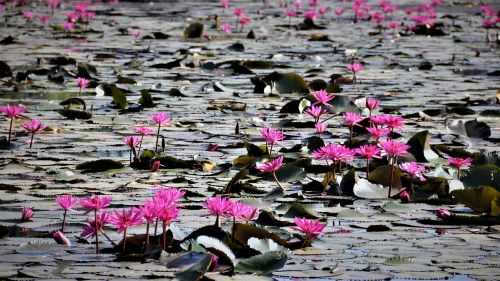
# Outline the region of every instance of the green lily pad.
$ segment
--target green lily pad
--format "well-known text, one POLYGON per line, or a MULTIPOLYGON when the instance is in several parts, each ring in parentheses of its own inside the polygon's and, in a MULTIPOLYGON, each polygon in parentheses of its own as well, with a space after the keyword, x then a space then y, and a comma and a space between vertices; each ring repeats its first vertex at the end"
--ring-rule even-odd
POLYGON ((255 273, 261 275, 268 275, 277 270, 285 266, 288 257, 286 253, 273 251, 263 254, 257 255, 247 259, 240 260, 235 269, 236 272, 248 272, 255 273))
POLYGON ((249 238, 253 237, 261 239, 271 239, 278 244, 282 246, 287 246, 287 242, 278 235, 267 230, 253 225, 247 224, 236 223, 234 226, 234 236, 235 240, 240 242, 246 244, 249 238))
POLYGON ((200 23, 193 23, 186 27, 183 34, 183 35, 185 39, 201 38, 203 34, 204 25, 200 23))
POLYGON ((145 90, 141 90, 141 97, 138 102, 144 107, 149 108, 150 108, 154 107, 154 103, 150 93, 149 90, 143 89, 145 90))
POLYGON ((273 76, 274 79, 272 79, 275 83, 276 90, 280 93, 309 93, 308 83, 299 75, 295 73, 279 73, 275 72, 269 76, 273 76))
POLYGON ((488 186, 495 187, 500 192, 500 168, 495 165, 487 164, 488 165, 473 166, 466 175, 464 175, 461 179, 465 187, 469 187, 488 186))
POLYGON ((408 150, 415 158, 419 162, 434 162, 440 158, 435 152, 431 150, 430 144, 430 140, 431 136, 427 130, 416 133, 406 144, 410 145, 410 149, 408 150))
POLYGON ((493 188, 488 186, 484 186, 479 188, 471 188, 460 190, 456 190, 451 193, 458 201, 466 205, 472 209, 478 212, 483 212, 490 213, 492 205, 492 200, 499 196, 500 192, 493 188))
POLYGON ((121 163, 110 159, 100 159, 98 160, 90 161, 82 163, 76 166, 76 169, 81 170, 83 170, 82 173, 89 173, 102 172, 114 169, 120 169, 124 167, 125 166, 121 163))
POLYGON ((310 219, 316 219, 320 217, 320 215, 315 211, 309 208, 307 208, 302 204, 298 203, 294 203, 283 216, 288 218, 303 217, 310 219))
MULTIPOLYGON (((386 186, 390 186, 391 182, 390 183, 391 173, 391 166, 387 165, 382 166, 378 167, 374 170, 370 172, 368 179, 369 181, 386 186)), ((394 188, 398 188, 398 189, 402 188, 402 183, 401 178, 403 175, 399 168, 395 167, 394 170, 393 184, 392 187, 394 188)))

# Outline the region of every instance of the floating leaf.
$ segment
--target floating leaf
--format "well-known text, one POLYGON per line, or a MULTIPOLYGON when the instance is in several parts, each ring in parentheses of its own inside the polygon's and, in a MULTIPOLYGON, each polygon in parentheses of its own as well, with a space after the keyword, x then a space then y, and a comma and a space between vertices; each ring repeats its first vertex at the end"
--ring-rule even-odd
POLYGON ((278 219, 270 212, 263 210, 259 213, 259 217, 254 221, 259 225, 268 226, 276 226, 281 227, 288 226, 292 226, 295 224, 287 221, 282 221, 278 219))
POLYGON ((230 248, 225 244, 221 241, 215 238, 207 236, 201 236, 197 237, 196 242, 204 247, 208 250, 212 250, 211 251, 215 250, 219 253, 216 253, 220 258, 219 252, 223 254, 228 261, 234 266, 236 262, 236 258, 234 254, 230 248))
POLYGON ((100 159, 98 160, 85 162, 80 164, 76 166, 76 169, 80 170, 84 170, 81 172, 86 173, 102 172, 107 171, 113 169, 120 169, 124 167, 125 166, 121 163, 110 159, 100 159))
MULTIPOLYGON (((388 189, 389 187, 371 183, 365 179, 361 179, 356 182, 353 188, 354 194, 358 197, 366 199, 383 199, 387 198, 388 194, 388 189)), ((392 187, 391 194, 393 195, 397 194, 400 190, 392 187)))
POLYGON ((306 81, 299 75, 295 73, 282 73, 274 72, 268 76, 271 81, 274 81, 276 90, 280 93, 309 93, 309 89, 306 81))
POLYGON ((404 264, 413 263, 413 260, 407 257, 395 256, 397 257, 392 257, 385 260, 385 264, 404 264))
POLYGON ((287 183, 299 181, 307 176, 307 174, 303 168, 293 163, 290 163, 286 164, 277 171, 276 172, 276 176, 280 182, 289 182, 287 183))
POLYGON ((250 272, 255 273, 261 275, 267 275, 285 266, 286 262, 288 258, 286 253, 280 252, 266 252, 268 253, 258 255, 247 259, 241 260, 237 265, 235 269, 236 272, 250 272))
MULTIPOLYGON (((383 165, 385 166, 380 166, 375 169, 376 170, 370 171, 370 173, 368 179, 369 181, 386 186, 388 186, 391 184, 390 180, 391 176, 391 172, 392 168, 388 165, 383 165)), ((395 167, 394 170, 393 183, 392 187, 400 189, 402 186, 401 178, 403 175, 399 168, 395 167)))
POLYGON ((211 255, 203 253, 195 252, 189 252, 185 253, 182 253, 169 258, 166 265, 170 268, 181 268, 175 275, 177 280, 182 281, 197 281, 201 279, 208 269, 211 263, 211 255))
POLYGON ((286 246, 287 242, 278 235, 270 232, 263 228, 258 227, 253 225, 247 224, 236 223, 234 226, 234 236, 235 240, 241 243, 246 244, 249 238, 253 237, 261 239, 271 239, 281 246, 286 246))
POLYGON ((201 38, 203 34, 204 25, 200 23, 193 23, 186 27, 183 34, 184 38, 188 39, 197 38, 201 38))
POLYGON ((465 131, 468 137, 479 138, 486 139, 484 138, 489 138, 491 135, 491 130, 490 128, 486 123, 474 120, 470 120, 465 122, 465 131))
POLYGON ((279 245, 271 239, 260 239, 252 237, 253 238, 248 239, 248 243, 249 247, 258 251, 262 254, 269 252, 275 251, 276 252, 281 252, 288 253, 289 251, 288 249, 279 245))
POLYGON ((431 150, 430 144, 430 140, 431 136, 430 137, 429 131, 426 130, 416 133, 407 143, 410 147, 409 151, 415 158, 418 162, 435 162, 439 157, 435 152, 431 150))
POLYGON ((460 190, 456 190, 451 193, 458 201, 466 205, 472 209, 478 212, 484 212, 488 213, 491 211, 492 201, 495 198, 500 195, 500 192, 493 188, 488 186, 484 186, 479 188, 471 188, 460 190))
POLYGON ((66 108, 62 108, 64 109, 58 109, 57 112, 61 115, 69 119, 74 119, 87 120, 92 118, 92 113, 88 111, 78 110, 66 108))
POLYGON ((151 95, 148 90, 144 89, 145 90, 141 90, 141 97, 138 102, 144 107, 146 108, 150 108, 154 107, 153 99, 152 99, 151 95))
POLYGON ((303 217, 310 219, 316 219, 320 217, 318 213, 313 210, 309 208, 307 208, 302 204, 298 203, 294 203, 283 216, 288 218, 303 217))
POLYGON ((500 216, 500 196, 497 195, 491 202, 491 210, 490 215, 493 216, 497 217, 500 216))
POLYGON ((465 187, 471 187, 488 186, 495 187, 500 192, 500 167, 493 165, 489 164, 487 165, 473 166, 466 175, 464 175, 461 179, 465 187))

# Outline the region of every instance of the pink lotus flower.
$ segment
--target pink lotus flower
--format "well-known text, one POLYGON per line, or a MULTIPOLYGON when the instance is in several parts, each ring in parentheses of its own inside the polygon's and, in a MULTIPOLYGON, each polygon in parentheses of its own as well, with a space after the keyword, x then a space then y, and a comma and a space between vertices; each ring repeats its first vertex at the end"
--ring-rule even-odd
POLYGON ((381 126, 385 124, 386 120, 386 115, 384 114, 380 114, 382 115, 375 115, 370 117, 370 121, 375 125, 377 126, 381 126))
POLYGON ((148 136, 154 133, 154 130, 151 129, 146 127, 139 127, 134 129, 134 132, 142 136, 148 136))
POLYGON ((4 12, 5 10, 5 6, 2 4, 0 4, 0 13, 4 12))
POLYGON ((50 9, 56 9, 60 7, 60 2, 57 0, 47 0, 48 5, 52 8, 50 9))
POLYGON ((362 70, 362 65, 358 63, 351 63, 353 64, 348 64, 346 67, 349 71, 353 73, 353 83, 356 83, 357 81, 356 77, 356 73, 362 70))
POLYGON ((329 144, 323 147, 322 147, 318 150, 313 152, 312 154, 315 159, 331 160, 335 162, 343 161, 347 161, 353 158, 354 153, 355 152, 344 146, 336 144, 329 144))
POLYGON ((233 14, 239 18, 240 17, 244 15, 245 14, 245 10, 240 8, 236 8, 233 10, 233 14))
POLYGON ((327 13, 329 9, 326 7, 320 7, 318 10, 319 14, 322 15, 326 14, 327 13))
POLYGON ((179 210, 175 204, 166 204, 161 202, 161 199, 160 201, 156 201, 157 203, 157 215, 158 219, 162 221, 163 239, 163 247, 162 245, 163 250, 167 250, 167 240, 166 236, 167 228, 168 227, 170 226, 171 222, 178 219, 179 211, 179 210))
POLYGON ((480 7, 480 11, 484 16, 491 17, 495 17, 496 15, 496 13, 493 8, 489 7, 490 6, 481 5, 480 7))
POLYGON ((131 207, 127 212, 124 208, 120 214, 115 208, 114 213, 115 214, 110 216, 109 222, 116 227, 119 233, 123 232, 123 246, 122 251, 124 251, 126 246, 126 232, 129 227, 137 226, 142 224, 142 211, 139 209, 131 207))
POLYGON ((276 144, 284 139, 284 136, 283 132, 267 127, 263 128, 261 128, 260 131, 263 137, 265 138, 266 142, 266 148, 270 156, 272 153, 272 149, 274 144, 276 144), (269 145, 270 145, 270 149, 267 149, 269 145))
POLYGON ((28 21, 32 21, 35 16, 35 14, 31 11, 23 11, 23 13, 22 13, 24 18, 28 21))
POLYGON ((72 210, 74 210, 74 208, 78 202, 78 199, 73 197, 72 195, 65 195, 63 196, 57 196, 55 200, 62 210, 64 210, 61 232, 64 232, 65 223, 66 221, 67 211, 72 210))
POLYGON ((403 203, 410 203, 411 200, 410 197, 409 193, 405 190, 404 190, 399 194, 400 198, 400 201, 403 203))
POLYGON ((79 88, 80 88, 79 97, 81 94, 82 88, 87 88, 89 85, 89 80, 86 80, 88 79, 82 77, 78 77, 76 80, 76 82, 79 88))
POLYGON ((69 22, 73 22, 73 23, 77 21, 80 17, 80 15, 75 13, 68 12, 64 12, 64 13, 66 16, 66 21, 69 22))
POLYGON ((356 73, 362 70, 362 68, 363 68, 361 64, 357 63, 352 63, 354 64, 348 64, 346 67, 348 70, 354 73, 356 73))
POLYGON ((317 14, 316 11, 312 10, 304 12, 304 17, 305 19, 313 21, 314 20, 317 18, 317 14))
POLYGON ((162 165, 161 166, 161 161, 159 160, 154 161, 151 165, 151 172, 157 172, 158 170, 162 165))
POLYGON ((71 246, 71 243, 69 239, 65 236, 63 232, 59 230, 56 230, 51 233, 51 234, 54 239, 58 244, 66 246, 71 246))
POLYGON ((86 209, 87 209, 85 213, 83 214, 88 214, 89 212, 94 211, 94 212, 99 211, 109 205, 112 199, 111 197, 107 196, 103 196, 101 197, 97 195, 81 199, 80 200, 80 205, 86 209))
POLYGON ((361 115, 362 114, 350 112, 345 112, 343 115, 344 120, 346 125, 350 126, 351 127, 357 124, 364 119, 361 115))
POLYGON ((310 0, 308 3, 309 6, 311 7, 315 7, 319 5, 321 1, 322 0, 310 0))
POLYGON ((437 217, 441 219, 446 219, 452 216, 452 214, 449 210, 442 208, 440 208, 436 213, 437 217))
POLYGON ((22 207, 22 214, 21 221, 25 222, 30 221, 33 216, 33 209, 28 207, 24 207, 23 209, 22 207))
POLYGON ((11 140, 11 136, 13 121, 14 118, 18 118, 22 116, 20 115, 25 112, 27 108, 20 106, 12 106, 8 104, 9 105, 4 106, 0 106, 0 112, 3 112, 10 120, 9 130, 8 137, 8 142, 7 142, 10 146, 11 140))
POLYGON ((165 201, 163 202, 167 205, 173 204, 178 200, 184 196, 186 192, 182 190, 176 188, 170 187, 165 188, 164 186, 160 186, 157 190, 153 191, 154 193, 155 198, 165 201))
POLYGON ((293 17, 297 15, 297 11, 292 9, 286 9, 285 12, 284 12, 287 17, 293 17))
POLYGON ((41 21, 45 24, 46 24, 50 21, 51 17, 48 15, 42 15, 38 17, 40 20, 41 21))
POLYGON ((343 115, 344 121, 345 119, 345 124, 349 126, 349 144, 353 143, 352 142, 353 127, 358 124, 358 123, 364 119, 361 115, 362 114, 350 112, 345 112, 343 115))
POLYGON ((134 159, 137 159, 138 157, 136 150, 137 144, 138 146, 141 142, 141 138, 137 136, 126 136, 128 137, 124 137, 123 140, 130 148, 130 157, 129 162, 131 165, 132 161, 132 154, 134 155, 134 159))
POLYGON ((136 149, 135 148, 140 142, 141 141, 139 137, 135 136, 126 136, 128 137, 124 137, 123 141, 132 149, 136 149))
POLYGON ((75 207, 79 200, 71 195, 65 195, 63 196, 57 196, 55 200, 58 205, 59 205, 61 209, 65 211, 74 210, 75 207))
POLYGON ((228 23, 223 23, 221 27, 221 29, 224 31, 222 32, 229 33, 231 32, 231 25, 228 23))
POLYGON ((387 126, 390 130, 398 129, 402 128, 404 125, 404 120, 402 117, 391 115, 382 115, 383 117, 383 125, 387 126))
POLYGON ((340 16, 344 13, 344 9, 340 8, 336 8, 334 11, 334 13, 338 16, 340 16))
POLYGON ((259 217, 260 211, 259 209, 247 206, 247 208, 236 217, 238 218, 247 222, 247 223, 259 217))
POLYGON ((460 179, 460 173, 461 169, 466 169, 470 167, 472 163, 472 158, 461 158, 455 157, 457 158, 450 158, 446 159, 447 163, 457 169, 457 178, 460 179))
POLYGON ((327 126, 326 124, 321 122, 316 122, 318 123, 315 123, 316 132, 321 136, 321 134, 327 130, 327 126))
POLYGON ((369 110, 370 112, 370 117, 371 115, 373 110, 375 109, 379 106, 380 102, 379 100, 372 98, 367 98, 366 101, 366 106, 369 110))
POLYGON ((401 25, 399 23, 395 22, 390 22, 388 25, 389 28, 394 29, 398 29, 401 25))
POLYGON ((43 130, 47 128, 47 126, 37 119, 32 119, 31 122, 24 122, 22 125, 22 127, 26 129, 27 131, 31 132, 31 137, 30 144, 29 148, 32 148, 33 141, 35 133, 36 133, 43 130))
POLYGON ((256 168, 262 172, 274 172, 278 170, 283 164, 284 155, 281 155, 274 159, 275 160, 268 161, 265 163, 259 166, 256 168))
POLYGON ((90 2, 84 1, 82 2, 77 2, 74 4, 74 8, 76 12, 81 13, 85 12, 88 8, 90 6, 90 2))
POLYGON ((488 18, 483 20, 482 25, 484 28, 489 29, 495 27, 496 23, 497 23, 497 19, 493 18, 488 18))
POLYGON ((408 149, 410 148, 410 146, 393 140, 388 140, 390 141, 386 141, 379 143, 379 145, 383 150, 382 156, 393 157, 402 156, 406 154, 408 149))
POLYGON ((246 17, 243 17, 238 21, 243 25, 250 23, 251 21, 250 19, 246 17))
POLYGON ((154 219, 157 218, 158 220, 158 205, 156 201, 152 200, 146 200, 141 208, 142 217, 146 222, 146 245, 150 244, 149 243, 149 234, 150 224, 154 223, 154 219))
POLYGON ((160 112, 158 112, 151 115, 150 114, 150 118, 155 124, 164 125, 169 125, 172 119, 171 118, 168 114, 160 112))
POLYGON ((21 114, 24 113, 27 109, 26 107, 20 106, 15 106, 7 105, 5 106, 0 106, 0 112, 2 112, 10 119, 17 118, 21 117, 21 114))
POLYGON ((86 219, 88 224, 82 227, 83 231, 80 235, 80 237, 84 238, 91 237, 97 237, 98 232, 102 233, 102 229, 105 225, 109 223, 109 214, 107 211, 103 211, 101 214, 97 214, 97 220, 86 219), (97 222, 97 228, 96 225, 96 220, 97 222))
POLYGON ((244 204, 240 202, 232 202, 231 207, 222 215, 227 218, 231 218, 235 219, 237 217, 241 214, 245 212, 248 207, 244 204))
POLYGON ((318 236, 322 234, 324 229, 326 225, 321 223, 317 220, 308 219, 304 218, 296 217, 294 218, 294 222, 296 225, 296 227, 292 227, 292 229, 300 231, 304 233, 305 234, 304 241, 302 245, 303 248, 307 241, 315 239, 318 236))
POLYGON ((424 172, 426 168, 425 166, 417 164, 416 162, 407 162, 399 165, 399 168, 405 173, 413 177, 417 177, 418 178, 422 181, 425 181, 425 179, 422 174, 422 172, 424 172))
POLYGON ((305 113, 308 115, 309 115, 315 119, 315 123, 318 123, 321 116, 328 113, 327 111, 320 106, 316 106, 314 105, 309 107, 303 112, 305 113))
POLYGON ((329 100, 330 101, 334 99, 334 95, 330 94, 324 90, 321 90, 314 93, 313 94, 314 98, 317 100, 313 105, 313 106, 319 104, 332 107, 332 105, 329 104, 329 100))
POLYGON ((64 26, 64 30, 70 32, 74 30, 76 26, 73 22, 65 22, 63 26, 64 26))
POLYGON ((160 132, 160 129, 162 125, 169 125, 170 121, 172 120, 170 116, 168 114, 160 112, 158 112, 151 115, 150 114, 150 119, 156 124, 158 124, 157 136, 156 140, 155 151, 156 153, 158 150, 158 144, 160 132))
POLYGON ((135 30, 131 32, 131 34, 134 38, 138 38, 140 36, 141 32, 137 30, 135 30))
POLYGON ((381 151, 377 146, 371 145, 364 145, 360 147, 355 149, 354 148, 355 153, 366 158, 367 172, 367 178, 369 174, 369 161, 374 158, 381 158, 379 155, 381 151))
POLYGON ((279 181, 276 175, 276 171, 283 165, 283 159, 284 157, 285 156, 281 155, 276 158, 272 160, 268 161, 262 165, 255 167, 262 172, 271 172, 275 181, 279 188, 281 188, 284 192, 284 188, 279 181))
POLYGON ((228 8, 229 4, 229 0, 221 0, 221 5, 224 9, 228 8))
POLYGON ((221 215, 222 216, 232 208, 232 202, 225 197, 217 196, 215 197, 204 200, 206 201, 202 203, 202 207, 203 206, 209 210, 209 212, 216 215, 216 220, 215 225, 218 226, 220 225, 219 219, 221 215))
POLYGON ((293 4, 296 8, 298 10, 303 7, 303 4, 301 0, 295 0, 293 3, 293 4))
POLYGON ((360 155, 370 160, 374 158, 380 158, 379 154, 380 154, 381 151, 377 146, 373 145, 364 145, 360 147, 355 149, 356 154, 360 155))
POLYGON ((390 133, 391 132, 390 129, 386 129, 380 128, 373 127, 369 128, 366 128, 366 130, 370 133, 371 137, 376 139, 377 142, 382 137, 388 136, 390 133))
POLYGON ((393 140, 388 140, 390 141, 386 141, 379 143, 379 146, 383 149, 382 156, 387 156, 388 160, 391 165, 390 185, 388 189, 388 196, 390 199, 391 195, 391 190, 393 186, 394 172, 394 168, 396 164, 397 160, 397 157, 400 156, 405 155, 410 147, 410 146, 407 145, 393 140))

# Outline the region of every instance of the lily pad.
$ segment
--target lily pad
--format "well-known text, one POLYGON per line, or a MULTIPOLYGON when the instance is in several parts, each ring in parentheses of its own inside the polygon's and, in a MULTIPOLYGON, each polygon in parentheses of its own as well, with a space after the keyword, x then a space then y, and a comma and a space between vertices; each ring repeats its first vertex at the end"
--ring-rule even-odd
POLYGON ((237 265, 235 269, 236 272, 248 272, 255 273, 261 275, 268 275, 277 270, 285 266, 288 257, 286 253, 280 252, 266 252, 268 253, 258 255, 247 259, 241 260, 237 265))
POLYGON ((193 23, 186 27, 183 34, 184 38, 189 39, 197 38, 201 38, 203 34, 204 25, 200 23, 193 23))
POLYGON ((466 205, 472 209, 478 212, 484 212, 489 213, 491 210, 492 203, 491 203, 493 199, 500 195, 500 192, 493 188, 488 186, 484 186, 479 188, 471 188, 460 190, 456 190, 450 193, 455 197, 458 201, 466 205))
POLYGON ((121 163, 111 159, 100 159, 98 160, 90 161, 82 163, 76 166, 76 169, 81 170, 83 170, 82 173, 89 173, 102 172, 107 171, 113 169, 120 169, 124 167, 125 166, 121 163))

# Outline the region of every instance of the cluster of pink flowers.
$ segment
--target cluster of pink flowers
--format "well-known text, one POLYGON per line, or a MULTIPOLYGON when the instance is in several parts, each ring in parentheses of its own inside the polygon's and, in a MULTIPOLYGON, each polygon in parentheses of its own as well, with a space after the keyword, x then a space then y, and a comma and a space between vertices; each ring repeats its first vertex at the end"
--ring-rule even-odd
POLYGON ((230 200, 225 197, 217 196, 204 200, 203 205, 211 214, 216 215, 215 225, 220 226, 220 217, 223 217, 233 219, 233 225, 237 218, 244 221, 247 223, 257 218, 260 213, 260 209, 256 208, 246 205, 240 202, 234 202, 230 200))
MULTIPOLYGON (((11 135, 13 120, 21 117, 26 110, 26 108, 22 106, 17 106, 7 105, 5 106, 0 106, 0 112, 3 112, 10 121, 9 131, 8 136, 8 143, 10 146, 11 139, 11 135)), ((45 130, 48 127, 39 120, 35 118, 30 121, 23 122, 21 126, 26 130, 31 133, 31 137, 30 144, 29 148, 32 148, 35 133, 45 130)))
MULTIPOLYGON (((134 129, 134 132, 140 136, 127 136, 123 138, 124 143, 130 148, 130 163, 132 163, 132 155, 135 159, 139 159, 141 149, 144 137, 154 134, 154 130, 146 127, 139 127, 134 129)), ((158 148, 161 125, 165 126, 169 125, 172 119, 168 114, 161 112, 157 112, 150 115, 150 118, 157 127, 156 143, 155 148, 155 152, 158 152, 158 148)), ((156 171, 159 166, 157 163, 158 167, 153 171, 156 171)))
MULTIPOLYGON (((178 200, 184 196, 185 192, 175 188, 167 188, 160 186, 154 193, 153 197, 145 201, 140 208, 133 207, 119 211, 115 209, 111 213, 103 209, 111 204, 111 197, 94 195, 86 198, 78 199, 70 195, 58 196, 55 201, 63 212, 63 220, 61 229, 55 231, 51 234, 57 242, 69 246, 69 241, 64 235, 64 230, 68 211, 73 211, 78 203, 85 209, 84 215, 89 213, 93 213, 93 218, 88 218, 80 236, 85 238, 90 237, 94 237, 96 242, 96 253, 99 253, 99 235, 103 235, 107 239, 114 245, 115 244, 103 230, 104 226, 111 224, 117 229, 118 233, 123 233, 122 245, 124 251, 126 246, 126 234, 128 228, 140 225, 146 222, 146 235, 145 244, 149 244, 150 239, 149 234, 150 224, 155 224, 155 230, 154 235, 156 236, 159 222, 163 223, 163 248, 166 249, 166 230, 170 225, 172 221, 178 220, 179 210, 179 205, 178 200)), ((28 208, 24 208, 22 212, 24 221, 30 220, 33 215, 32 209, 28 208)))
POLYGON ((480 6, 480 11, 483 18, 482 26, 486 29, 488 35, 488 30, 495 27, 500 21, 500 17, 497 17, 498 13, 494 11, 491 7, 482 5, 484 6, 480 6))

